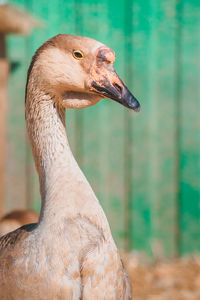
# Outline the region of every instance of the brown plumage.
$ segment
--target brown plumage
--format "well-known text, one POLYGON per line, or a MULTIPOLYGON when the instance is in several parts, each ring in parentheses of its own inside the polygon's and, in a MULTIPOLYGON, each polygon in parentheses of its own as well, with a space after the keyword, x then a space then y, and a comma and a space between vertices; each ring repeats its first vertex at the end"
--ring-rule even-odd
POLYGON ((96 41, 88 38, 65 35, 58 35, 47 42, 38 50, 33 58, 28 74, 26 94, 26 119, 27 129, 39 177, 42 202, 42 207, 38 224, 26 225, 0 239, 0 288, 1 300, 75 300, 82 299, 86 300, 103 299, 109 300, 120 299, 131 299, 129 282, 110 231, 106 217, 97 199, 85 177, 78 166, 71 152, 65 130, 65 108, 82 108, 96 104, 102 97, 108 97, 134 110, 139 110, 139 104, 114 71, 113 64, 115 57, 113 51, 96 41))
POLYGON ((37 223, 39 218, 39 214, 35 211, 30 209, 28 210, 15 210, 9 213, 8 212, 5 216, 4 215, 0 221, 0 236, 2 236, 24 225, 31 223, 37 223))

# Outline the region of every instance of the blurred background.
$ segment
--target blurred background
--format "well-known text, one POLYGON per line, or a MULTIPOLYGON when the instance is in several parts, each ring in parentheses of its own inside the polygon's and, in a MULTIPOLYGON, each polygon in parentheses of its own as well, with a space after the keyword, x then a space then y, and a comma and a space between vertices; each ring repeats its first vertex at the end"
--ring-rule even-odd
MULTIPOLYGON (((100 41, 113 49, 116 54, 115 66, 117 71, 141 104, 142 108, 140 114, 134 114, 116 103, 104 99, 96 106, 80 111, 67 110, 66 115, 67 131, 74 155, 97 195, 107 215, 116 243, 120 249, 144 254, 148 257, 167 258, 197 254, 200 250, 200 2, 196 0, 99 0, 95 1, 73 0, 45 1, 17 0, 9 3, 34 17, 25 37, 20 35, 6 34, 6 58, 10 64, 8 92, 5 105, 7 110, 5 152, 2 185, 3 192, 1 197, 2 209, 4 213, 16 208, 33 208, 40 211, 40 197, 37 177, 26 135, 24 111, 24 96, 27 68, 36 49, 47 39, 59 33, 64 33, 88 36, 100 41)), ((1 121, 4 116, 0 111, 1 121)))

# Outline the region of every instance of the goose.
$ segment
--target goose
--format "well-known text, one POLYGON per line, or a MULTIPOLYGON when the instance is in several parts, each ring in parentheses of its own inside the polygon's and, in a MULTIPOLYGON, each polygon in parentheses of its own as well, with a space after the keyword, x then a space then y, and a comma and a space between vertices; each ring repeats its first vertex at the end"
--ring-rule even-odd
POLYGON ((37 171, 39 176, 42 205, 38 223, 28 224, 0 238, 0 290, 1 300, 76 300, 81 299, 86 300, 108 300, 131 299, 131 291, 127 274, 123 266, 106 217, 103 210, 92 189, 75 160, 69 146, 65 128, 65 110, 71 108, 78 109, 91 106, 99 102, 101 98, 110 98, 135 111, 139 111, 141 106, 118 76, 114 69, 115 54, 112 50, 103 44, 91 38, 60 34, 45 42, 36 52, 32 59, 27 76, 25 104, 26 125, 37 171))
POLYGON ((2 236, 26 224, 39 222, 38 221, 39 217, 39 215, 36 211, 31 209, 26 209, 28 210, 15 210, 10 212, 3 216, 1 220, 0 221, 0 236, 2 236))

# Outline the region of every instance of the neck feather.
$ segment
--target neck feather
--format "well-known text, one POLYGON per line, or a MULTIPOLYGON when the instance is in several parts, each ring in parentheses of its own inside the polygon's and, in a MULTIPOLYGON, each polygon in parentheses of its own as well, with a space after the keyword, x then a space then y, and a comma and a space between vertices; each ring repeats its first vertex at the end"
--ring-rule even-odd
POLYGON ((76 162, 71 152, 67 138, 65 128, 65 109, 56 104, 50 95, 40 91, 36 92, 27 91, 26 104, 26 116, 27 128, 36 166, 39 176, 42 201, 42 207, 40 217, 40 224, 49 224, 61 222, 64 218, 68 217, 72 218, 81 215, 89 217, 91 221, 95 223, 110 235, 110 230, 105 216, 97 199, 85 177, 76 162))

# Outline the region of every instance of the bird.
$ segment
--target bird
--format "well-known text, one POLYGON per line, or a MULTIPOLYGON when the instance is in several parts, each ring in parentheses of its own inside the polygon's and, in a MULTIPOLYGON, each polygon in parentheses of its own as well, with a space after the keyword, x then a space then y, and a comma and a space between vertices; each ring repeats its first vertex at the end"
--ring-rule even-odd
POLYGON ((0 238, 0 288, 1 300, 76 300, 81 299, 86 300, 124 300, 131 299, 131 291, 128 276, 124 268, 117 248, 112 236, 108 222, 100 203, 83 173, 80 169, 71 151, 67 137, 65 125, 65 109, 76 109, 85 108, 96 104, 103 98, 109 98, 137 112, 140 110, 140 104, 119 77, 114 68, 115 54, 113 50, 101 43, 91 38, 64 34, 58 34, 44 43, 36 52, 33 57, 28 70, 25 97, 25 108, 26 126, 39 178, 42 204, 38 223, 26 225, 0 238))
POLYGON ((21 209, 22 210, 17 209, 19 210, 14 210, 8 213, 1 218, 0 223, 0 236, 2 236, 26 224, 33 223, 37 223, 39 218, 39 214, 34 210, 30 209, 25 210, 21 209))

